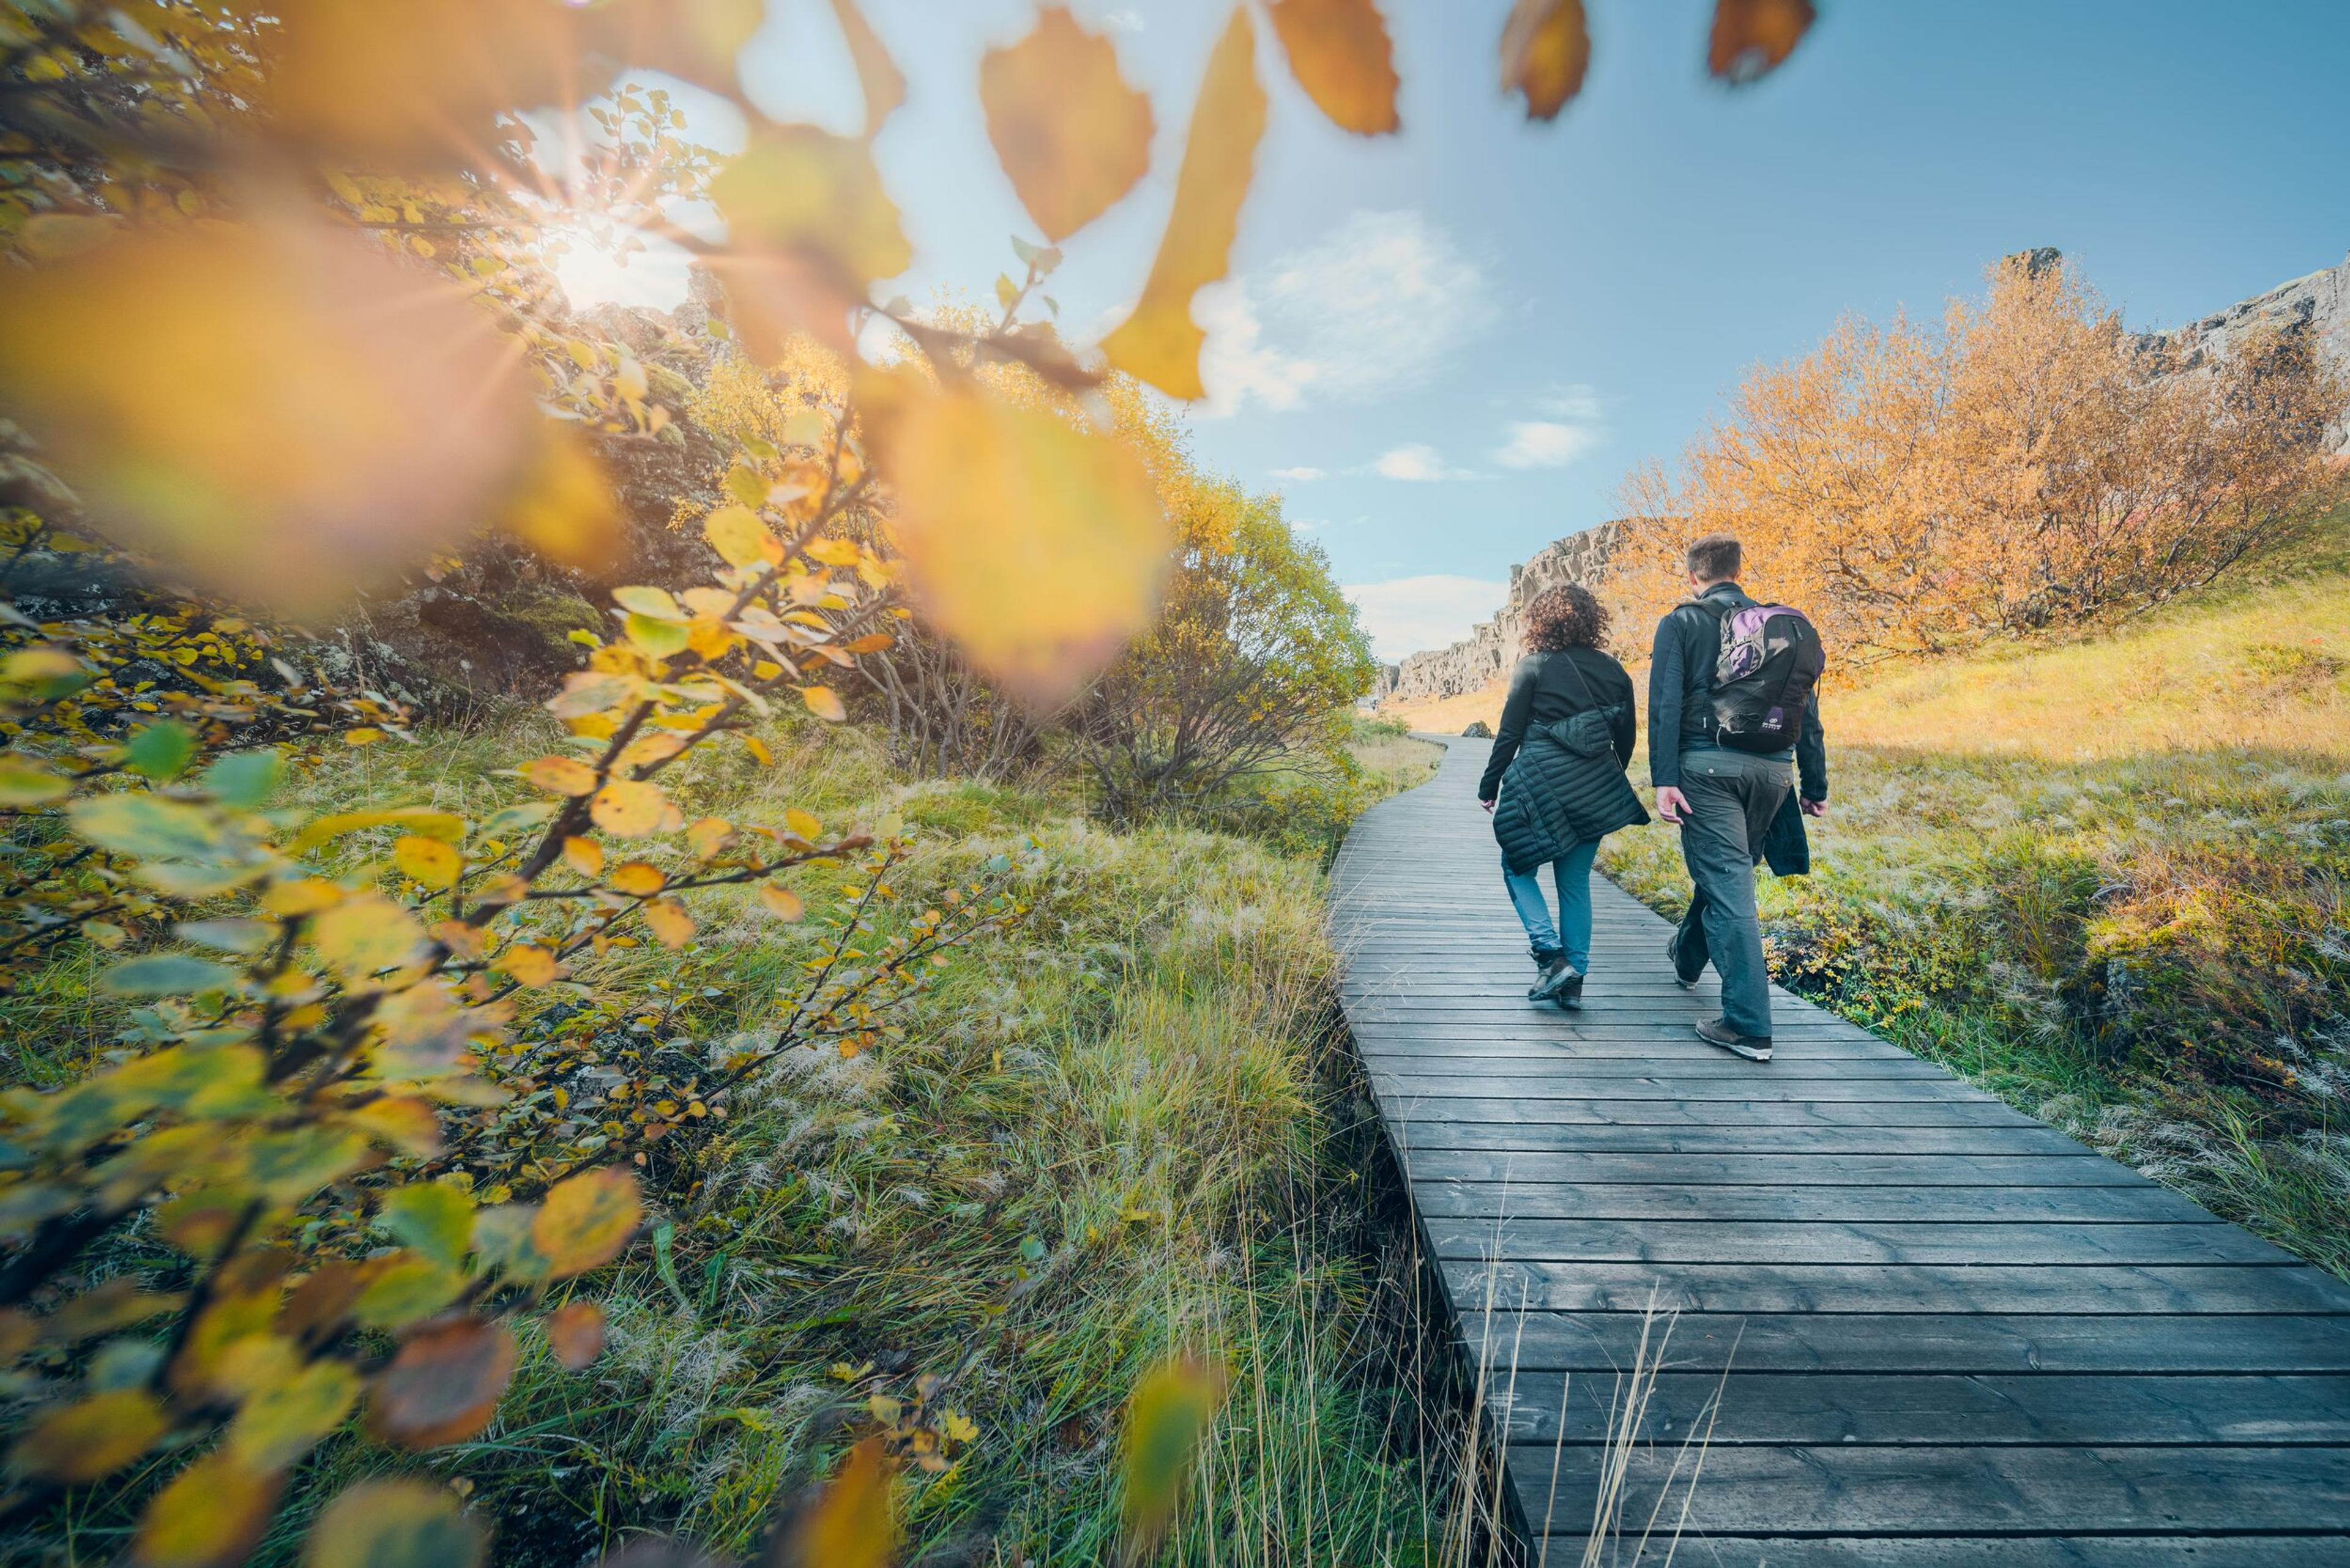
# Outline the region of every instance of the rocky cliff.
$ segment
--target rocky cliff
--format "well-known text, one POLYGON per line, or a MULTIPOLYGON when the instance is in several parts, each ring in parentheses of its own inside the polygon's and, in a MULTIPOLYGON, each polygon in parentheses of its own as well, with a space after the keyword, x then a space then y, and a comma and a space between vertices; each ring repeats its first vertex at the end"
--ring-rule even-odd
POLYGON ((1539 592, 1560 583, 1594 580, 1602 571, 1619 532, 1618 524, 1608 523, 1554 542, 1512 570, 1509 599, 1493 619, 1478 625, 1467 639, 1446 649, 1416 653, 1381 671, 1374 695, 1377 701, 1427 701, 1480 690, 1509 672, 1522 654, 1525 607, 1539 592))
MULTIPOLYGON (((2340 265, 2295 279, 2213 315, 2159 336, 2188 369, 2226 358, 2233 346, 2250 335, 2278 331, 2290 335, 2308 335, 2337 372, 2350 378, 2350 255, 2340 265)), ((2350 419, 2334 427, 2329 450, 2338 454, 2350 454, 2350 419)))

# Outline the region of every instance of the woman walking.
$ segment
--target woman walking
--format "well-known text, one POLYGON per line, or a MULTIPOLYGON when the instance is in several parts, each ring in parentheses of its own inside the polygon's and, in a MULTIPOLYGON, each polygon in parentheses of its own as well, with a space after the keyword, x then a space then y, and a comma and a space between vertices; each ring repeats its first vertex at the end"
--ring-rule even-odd
POLYGON ((1505 885, 1529 940, 1537 976, 1527 998, 1577 1008, 1588 967, 1592 920, 1589 878, 1599 842, 1608 832, 1650 820, 1623 772, 1634 751, 1636 723, 1633 684, 1621 665, 1601 649, 1609 618, 1587 588, 1570 583, 1544 590, 1527 607, 1527 652, 1513 675, 1501 722, 1478 791, 1501 846, 1505 885), (1543 865, 1551 866, 1560 909, 1555 925, 1537 877, 1543 865))

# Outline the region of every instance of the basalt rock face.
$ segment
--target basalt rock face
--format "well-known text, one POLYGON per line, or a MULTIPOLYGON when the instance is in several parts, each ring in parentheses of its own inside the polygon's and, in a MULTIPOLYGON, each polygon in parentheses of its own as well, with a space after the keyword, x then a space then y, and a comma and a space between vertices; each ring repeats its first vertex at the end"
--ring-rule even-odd
MULTIPOLYGON (((2293 280, 2219 312, 2164 334, 2150 335, 2141 341, 2160 346, 2177 358, 2182 369, 2190 370, 2220 360, 2244 341, 2276 332, 2290 337, 2306 336, 2334 371, 2350 379, 2350 255, 2339 265, 2293 280)), ((2327 450, 2336 455, 2350 454, 2350 419, 2336 423, 2330 432, 2327 450)))
POLYGON ((1466 639, 1445 649, 1412 654, 1399 663, 1382 670, 1375 694, 1378 701, 1428 701, 1481 690, 1509 672, 1523 654, 1525 610, 1534 597, 1548 587, 1569 582, 1594 582, 1602 575, 1622 528, 1613 521, 1556 541, 1538 552, 1524 564, 1513 566, 1509 600, 1492 620, 1479 624, 1466 639))

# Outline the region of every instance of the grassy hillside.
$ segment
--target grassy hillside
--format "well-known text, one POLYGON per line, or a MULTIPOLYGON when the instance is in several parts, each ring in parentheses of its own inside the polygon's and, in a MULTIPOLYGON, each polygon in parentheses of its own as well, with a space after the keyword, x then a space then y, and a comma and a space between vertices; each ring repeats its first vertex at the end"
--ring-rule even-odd
MULTIPOLYGON (((1890 673, 1826 701, 1835 802, 1814 840, 1818 876, 1764 885, 1767 937, 1780 978, 2327 1267, 2350 1276, 2350 509, 2297 545, 2246 568, 2222 588, 2068 646, 2024 649, 1890 673)), ((1687 887, 1673 838, 1654 826, 1611 840, 1604 861, 1615 876, 1660 907, 1676 910, 1687 887)))

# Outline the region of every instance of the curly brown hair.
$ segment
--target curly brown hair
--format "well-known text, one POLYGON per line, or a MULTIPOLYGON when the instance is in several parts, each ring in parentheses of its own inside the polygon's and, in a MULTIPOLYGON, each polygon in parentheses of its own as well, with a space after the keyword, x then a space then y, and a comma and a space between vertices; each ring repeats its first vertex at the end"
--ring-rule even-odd
POLYGON ((1534 597, 1526 611, 1526 641, 1531 651, 1554 652, 1575 647, 1599 649, 1605 639, 1609 621, 1608 612, 1590 591, 1578 583, 1570 583, 1549 587, 1534 597))

